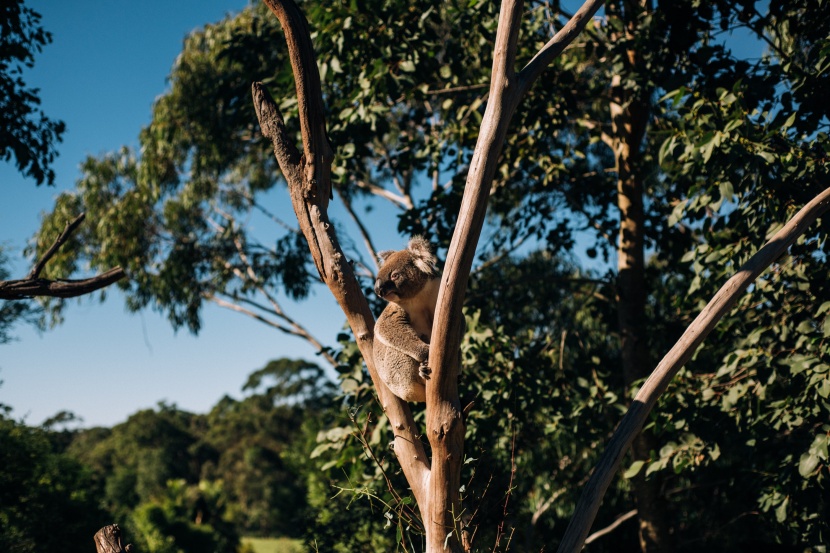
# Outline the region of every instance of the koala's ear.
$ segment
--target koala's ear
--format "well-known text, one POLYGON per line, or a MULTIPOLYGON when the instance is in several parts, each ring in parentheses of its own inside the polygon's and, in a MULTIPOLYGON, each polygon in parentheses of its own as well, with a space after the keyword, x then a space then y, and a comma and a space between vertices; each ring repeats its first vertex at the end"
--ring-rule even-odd
POLYGON ((427 240, 420 236, 415 236, 410 239, 407 250, 413 254, 416 267, 422 272, 431 276, 438 275, 437 260, 431 250, 431 246, 427 240))
POLYGON ((379 252, 378 253, 378 258, 382 265, 391 255, 395 253, 395 251, 393 250, 387 250, 379 252))

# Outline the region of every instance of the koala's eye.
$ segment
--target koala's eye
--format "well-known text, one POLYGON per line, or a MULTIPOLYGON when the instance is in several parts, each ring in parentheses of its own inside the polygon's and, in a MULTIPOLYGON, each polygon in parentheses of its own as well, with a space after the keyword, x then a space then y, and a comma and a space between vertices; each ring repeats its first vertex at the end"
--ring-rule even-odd
POLYGON ((392 278, 390 279, 397 280, 399 277, 400 279, 400 273, 397 271, 393 271, 390 276, 392 278))

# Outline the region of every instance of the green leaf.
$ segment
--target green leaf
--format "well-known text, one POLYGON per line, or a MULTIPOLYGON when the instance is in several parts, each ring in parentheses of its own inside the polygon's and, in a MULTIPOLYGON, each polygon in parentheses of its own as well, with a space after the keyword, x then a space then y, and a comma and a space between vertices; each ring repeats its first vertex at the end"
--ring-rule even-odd
POLYGON ((800 459, 798 467, 799 473, 802 477, 807 478, 815 471, 818 466, 820 461, 818 456, 813 453, 804 453, 800 459))
POLYGON ((642 468, 646 461, 639 460, 632 463, 630 467, 624 472, 623 477, 627 479, 633 478, 640 472, 642 468))
POLYGON ((726 201, 731 201, 734 196, 734 189, 732 183, 728 181, 722 181, 719 186, 722 199, 726 201))
POLYGON ((684 200, 675 205, 669 217, 668 222, 668 226, 673 226, 677 224, 683 217, 688 200, 684 200))
POLYGON ((787 515, 787 510, 789 498, 785 498, 781 504, 775 509, 775 515, 778 522, 785 522, 787 515))
POLYGON ((735 118, 737 119, 730 120, 724 128, 725 133, 726 132, 730 132, 735 129, 739 127, 744 123, 743 119, 739 119, 735 118))

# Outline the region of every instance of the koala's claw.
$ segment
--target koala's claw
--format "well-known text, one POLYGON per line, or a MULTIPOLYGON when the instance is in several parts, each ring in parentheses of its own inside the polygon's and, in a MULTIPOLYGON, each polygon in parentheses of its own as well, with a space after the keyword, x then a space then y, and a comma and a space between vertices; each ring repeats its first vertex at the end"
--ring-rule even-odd
POLYGON ((426 363, 419 365, 419 374, 422 378, 427 379, 429 379, 432 372, 431 368, 426 365, 426 363))

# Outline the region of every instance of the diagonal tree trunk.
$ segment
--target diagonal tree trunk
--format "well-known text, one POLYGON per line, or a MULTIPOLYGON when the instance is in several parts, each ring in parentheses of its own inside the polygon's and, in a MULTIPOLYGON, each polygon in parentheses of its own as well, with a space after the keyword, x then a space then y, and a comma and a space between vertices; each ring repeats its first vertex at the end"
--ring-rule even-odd
POLYGON ((675 375, 690 358, 719 321, 734 305, 742 293, 776 260, 820 217, 830 209, 830 187, 807 204, 792 218, 722 286, 653 371, 638 392, 605 449, 582 493, 570 522, 557 551, 561 553, 578 553, 582 548, 605 493, 619 468, 623 457, 641 431, 652 409, 675 375))

